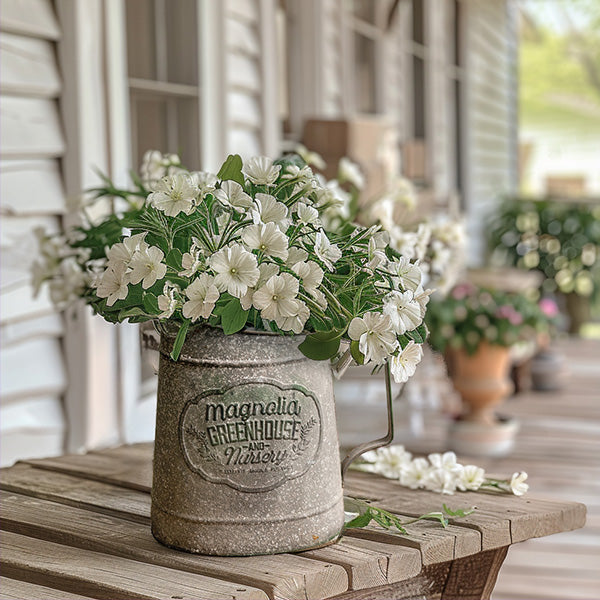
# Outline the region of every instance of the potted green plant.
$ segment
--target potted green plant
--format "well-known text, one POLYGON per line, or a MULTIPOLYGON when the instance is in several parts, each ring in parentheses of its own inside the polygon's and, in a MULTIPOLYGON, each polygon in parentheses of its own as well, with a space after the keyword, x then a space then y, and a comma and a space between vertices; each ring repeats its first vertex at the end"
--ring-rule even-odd
POLYGON ((498 417, 494 411, 512 389, 509 373, 511 362, 510 351, 517 343, 528 340, 533 342, 538 333, 547 331, 549 325, 546 317, 536 302, 529 300, 523 295, 482 288, 469 283, 461 283, 453 288, 446 298, 432 300, 428 311, 427 323, 431 332, 430 343, 435 350, 444 353, 454 386, 462 398, 464 410, 451 429, 450 435, 453 448, 459 452, 498 455, 509 452, 517 427, 515 421, 498 417))
POLYGON ((299 157, 279 159, 229 157, 217 174, 185 170, 176 157, 150 152, 132 189, 118 189, 106 178, 93 197, 110 198, 124 206, 95 220, 94 206, 84 205, 81 226, 51 237, 40 232, 41 256, 33 268, 36 287, 46 283, 58 305, 81 298, 107 321, 154 322, 161 333, 157 418, 152 497, 152 531, 158 540, 175 548, 210 554, 255 554, 291 551, 321 546, 338 538, 343 524, 342 494, 329 360, 343 355, 385 370, 399 381, 408 379, 420 359, 426 329, 423 321, 430 291, 422 289, 420 267, 392 249, 378 227, 348 226, 336 234, 324 230, 320 216, 341 201, 332 188, 323 185, 299 157))
POLYGON ((543 294, 562 293, 565 298, 565 303, 570 319, 570 333, 578 333, 581 325, 590 317, 590 300, 597 303, 600 292, 600 206, 581 202, 563 202, 549 198, 536 199, 522 198, 506 198, 490 222, 489 233, 489 243, 494 262, 539 271, 546 277, 541 287, 543 294))

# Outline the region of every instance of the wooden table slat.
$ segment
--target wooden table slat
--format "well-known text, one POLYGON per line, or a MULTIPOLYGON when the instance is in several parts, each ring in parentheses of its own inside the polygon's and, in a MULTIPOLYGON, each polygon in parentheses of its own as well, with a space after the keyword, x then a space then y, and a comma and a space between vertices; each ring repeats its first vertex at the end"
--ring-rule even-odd
POLYGON ((28 600, 32 599, 55 600, 89 600, 89 596, 84 596, 55 589, 18 580, 5 577, 0 577, 0 597, 4 600, 28 600))
POLYGON ((338 564, 346 569, 349 579, 349 588, 355 590, 367 588, 394 583, 416 576, 420 571, 422 565, 420 552, 416 549, 403 547, 374 541, 355 538, 344 537, 339 543, 320 549, 301 553, 302 556, 338 564))
POLYGON ((150 497, 148 493, 79 477, 75 474, 64 474, 22 463, 18 463, 12 467, 0 470, 0 489, 98 512, 146 524, 150 523, 150 497))
POLYGON ((48 501, 19 495, 11 492, 0 491, 3 518, 1 526, 3 530, 70 546, 135 560, 154 565, 226 580, 237 584, 261 588, 272 598, 303 598, 309 591, 311 598, 319 599, 338 594, 348 589, 348 580, 345 570, 340 566, 289 554, 258 557, 224 557, 198 556, 170 549, 160 544, 152 537, 149 526, 48 501))
POLYGON ((213 600, 250 599, 265 600, 269 597, 263 590, 166 568, 149 565, 132 560, 32 538, 5 531, 2 535, 2 563, 3 575, 33 583, 105 600, 114 600, 119 597, 140 600, 162 600, 166 598, 179 597, 185 600, 197 600, 204 597, 213 600))

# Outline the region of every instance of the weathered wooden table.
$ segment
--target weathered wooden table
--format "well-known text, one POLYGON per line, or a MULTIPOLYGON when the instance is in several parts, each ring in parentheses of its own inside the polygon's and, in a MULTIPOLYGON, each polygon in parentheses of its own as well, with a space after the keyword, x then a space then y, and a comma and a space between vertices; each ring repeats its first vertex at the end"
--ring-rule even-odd
POLYGON ((151 445, 143 444, 87 454, 27 461, 1 471, 0 479, 2 514, 0 598, 41 600, 86 598, 125 599, 188 599, 207 600, 227 598, 289 599, 488 598, 510 544, 581 527, 586 517, 584 504, 480 493, 463 493, 446 497, 428 492, 408 490, 392 481, 364 473, 350 473, 345 484, 349 494, 373 499, 379 506, 408 517, 440 509, 443 502, 454 508, 478 507, 469 517, 453 520, 446 530, 432 522, 421 522, 410 527, 410 535, 401 536, 374 529, 352 531, 335 545, 298 554, 240 558, 198 556, 171 550, 156 543, 150 532, 151 445))

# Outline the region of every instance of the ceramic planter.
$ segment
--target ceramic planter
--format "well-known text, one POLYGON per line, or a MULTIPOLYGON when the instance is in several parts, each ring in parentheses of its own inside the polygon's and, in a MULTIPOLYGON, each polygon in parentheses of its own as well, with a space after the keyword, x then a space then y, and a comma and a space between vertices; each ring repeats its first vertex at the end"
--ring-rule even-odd
POLYGON ((151 512, 153 535, 163 544, 190 552, 218 555, 250 555, 297 551, 326 545, 339 537, 343 524, 343 500, 331 376, 329 364, 306 359, 298 349, 298 338, 244 332, 226 337, 221 330, 203 327, 190 332, 177 363, 169 358, 174 338, 164 333, 161 340, 158 397, 151 512))
POLYGON ((449 433, 449 445, 459 454, 486 456, 503 456, 511 451, 519 424, 515 420, 504 417, 496 417, 495 410, 512 390, 513 385, 509 378, 511 361, 509 348, 482 342, 474 354, 470 355, 464 350, 453 351, 450 356, 451 374, 454 386, 460 395, 463 403, 464 412, 451 426, 449 433))
POLYGON ((462 398, 466 411, 463 416, 464 420, 490 424, 495 422, 494 410, 513 389, 512 383, 509 379, 510 361, 510 352, 508 347, 493 345, 483 342, 474 354, 470 355, 463 349, 453 351, 451 355, 452 377, 454 386, 462 398))

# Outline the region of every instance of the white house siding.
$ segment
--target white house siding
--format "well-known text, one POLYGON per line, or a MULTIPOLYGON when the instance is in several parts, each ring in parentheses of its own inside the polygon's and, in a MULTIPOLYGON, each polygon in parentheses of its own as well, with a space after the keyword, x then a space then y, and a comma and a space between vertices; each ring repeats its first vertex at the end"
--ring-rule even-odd
POLYGON ((66 373, 61 344, 64 329, 62 317, 56 313, 46 294, 33 300, 28 272, 35 250, 32 229, 38 225, 54 231, 64 210, 64 193, 59 160, 65 149, 57 100, 61 91, 61 82, 56 61, 56 42, 61 34, 50 0, 3 0, 0 27, 0 141, 2 148, 0 171, 0 189, 2 202, 0 288, 0 327, 2 342, 0 353, 0 436, 2 465, 10 464, 18 458, 62 453, 65 428, 62 395, 66 386, 66 373))
POLYGON ((517 185, 516 107, 516 66, 514 4, 505 0, 467 0, 466 5, 466 19, 465 36, 467 81, 464 131, 465 141, 465 198, 468 224, 469 255, 472 265, 482 264, 485 258, 485 221, 493 211, 500 196, 514 191, 517 185))
POLYGON ((276 154, 279 149, 279 138, 277 82, 277 62, 275 22, 275 0, 224 0, 223 24, 225 35, 224 48, 225 82, 223 103, 226 151, 238 153, 244 158, 260 154, 276 154))

